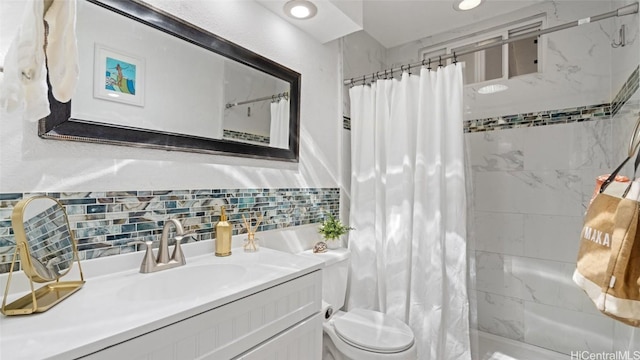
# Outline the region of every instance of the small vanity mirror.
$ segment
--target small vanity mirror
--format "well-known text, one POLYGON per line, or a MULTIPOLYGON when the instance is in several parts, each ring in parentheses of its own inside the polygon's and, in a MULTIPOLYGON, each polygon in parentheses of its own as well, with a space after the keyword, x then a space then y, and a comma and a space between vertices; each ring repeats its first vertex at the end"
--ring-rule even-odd
POLYGON ((76 243, 70 228, 65 210, 61 203, 54 199, 46 196, 35 196, 20 201, 14 208, 11 219, 16 241, 16 246, 6 286, 1 310, 4 315, 20 315, 46 311, 53 306, 81 288, 85 284, 78 256, 76 243), (9 290, 18 254, 22 270, 29 280, 32 292, 6 305, 9 290), (74 261, 78 263, 80 281, 60 281, 72 268, 74 261), (51 282, 35 291, 33 282, 40 283, 51 282))

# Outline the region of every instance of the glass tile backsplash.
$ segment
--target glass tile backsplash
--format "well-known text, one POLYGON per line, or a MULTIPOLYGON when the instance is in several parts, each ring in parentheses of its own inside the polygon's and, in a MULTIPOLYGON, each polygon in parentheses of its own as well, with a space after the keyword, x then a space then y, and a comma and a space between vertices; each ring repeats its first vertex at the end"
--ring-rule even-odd
POLYGON ((291 188, 261 189, 222 189, 131 191, 68 193, 0 193, 0 273, 8 272, 15 242, 11 225, 11 214, 16 203, 23 198, 39 195, 47 195, 57 199, 65 206, 71 228, 77 241, 81 260, 121 254, 136 251, 136 245, 128 245, 133 241, 159 241, 164 221, 171 218, 179 218, 187 231, 195 231, 198 237, 187 241, 215 239, 215 224, 219 221, 221 205, 225 207, 235 235, 245 232, 242 216, 255 218, 262 213, 264 220, 257 231, 262 231, 321 222, 327 213, 338 216, 340 193, 339 188, 291 188))

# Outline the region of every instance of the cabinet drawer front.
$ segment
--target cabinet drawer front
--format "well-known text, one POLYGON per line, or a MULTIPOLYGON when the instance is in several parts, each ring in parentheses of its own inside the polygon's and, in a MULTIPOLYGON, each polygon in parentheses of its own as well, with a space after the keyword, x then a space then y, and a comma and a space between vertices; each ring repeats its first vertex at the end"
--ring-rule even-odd
POLYGON ((82 358, 94 360, 110 360, 118 358, 156 360, 165 359, 169 360, 204 359, 230 359, 255 346, 320 311, 321 307, 321 271, 317 271, 240 299, 108 348, 82 358))
POLYGON ((237 358, 238 360, 321 360, 322 356, 322 323, 323 319, 321 314, 317 314, 312 317, 281 334, 242 355, 237 358))

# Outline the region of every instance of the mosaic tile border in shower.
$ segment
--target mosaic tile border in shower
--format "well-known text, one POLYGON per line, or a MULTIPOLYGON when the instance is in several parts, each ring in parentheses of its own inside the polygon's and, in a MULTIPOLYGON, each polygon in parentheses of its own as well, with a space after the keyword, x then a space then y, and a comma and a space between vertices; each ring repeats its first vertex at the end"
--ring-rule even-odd
POLYGON ((500 116, 482 119, 468 120, 464 121, 464 133, 469 133, 517 128, 542 126, 560 124, 589 121, 601 119, 609 119, 611 114, 610 108, 610 104, 600 104, 598 105, 593 105, 562 109, 510 115, 500 116))
POLYGON ((270 144, 270 136, 266 136, 255 134, 224 129, 223 132, 223 139, 234 139, 244 141, 249 141, 257 143, 270 144))
POLYGON ((351 118, 346 116, 343 116, 343 129, 347 130, 351 130, 351 118))
POLYGON ((179 218, 187 231, 195 231, 198 239, 188 239, 194 241, 206 240, 215 238, 215 224, 219 221, 221 204, 225 206, 235 235, 245 232, 242 215, 256 217, 260 214, 265 218, 257 231, 277 229, 322 222, 327 213, 339 216, 340 188, 259 188, 255 189, 223 189, 128 191, 74 193, 0 193, 0 273, 8 272, 15 242, 10 218, 14 207, 21 199, 37 195, 47 195, 57 199, 64 205, 68 215, 71 229, 77 241, 81 260, 122 254, 137 251, 138 246, 128 244, 135 240, 159 242, 165 220, 172 218, 179 218))

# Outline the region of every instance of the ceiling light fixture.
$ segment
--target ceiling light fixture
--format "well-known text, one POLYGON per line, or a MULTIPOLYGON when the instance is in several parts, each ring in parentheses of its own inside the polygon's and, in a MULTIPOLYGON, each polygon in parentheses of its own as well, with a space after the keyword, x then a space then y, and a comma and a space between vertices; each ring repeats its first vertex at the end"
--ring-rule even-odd
POLYGON ((463 11, 470 10, 478 6, 482 3, 482 0, 455 0, 453 7, 456 10, 463 11))
POLYGON ((493 85, 488 85, 480 88, 478 91, 479 94, 490 94, 499 92, 504 91, 508 89, 508 86, 501 84, 491 84, 493 85))
POLYGON ((317 11, 317 7, 311 2, 306 0, 291 0, 284 4, 284 11, 287 15, 297 19, 308 19, 316 15, 317 11))

